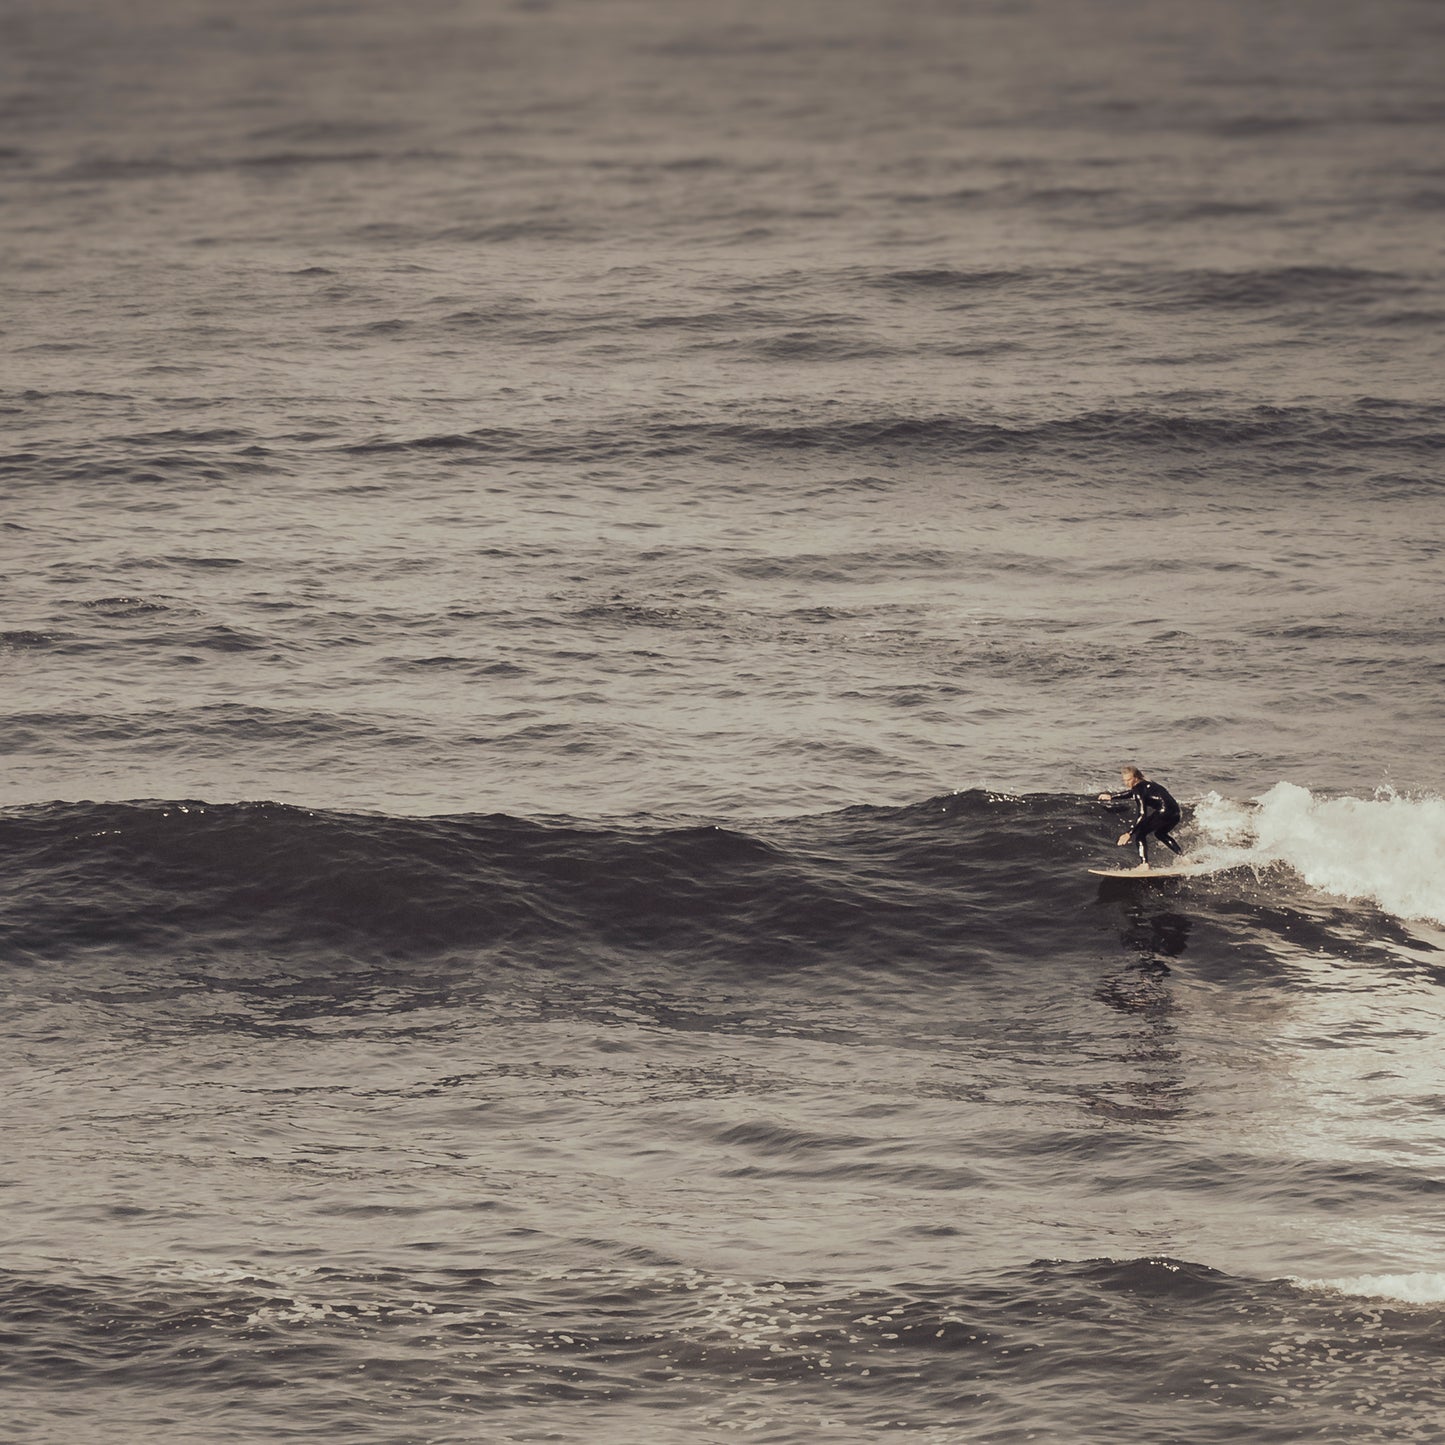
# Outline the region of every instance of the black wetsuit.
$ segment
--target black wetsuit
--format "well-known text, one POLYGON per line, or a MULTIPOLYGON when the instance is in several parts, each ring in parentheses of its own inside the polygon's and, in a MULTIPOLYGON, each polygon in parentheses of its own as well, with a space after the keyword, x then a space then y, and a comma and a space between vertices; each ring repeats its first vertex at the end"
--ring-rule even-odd
POLYGON ((1131 797, 1137 808, 1137 816, 1129 835, 1130 842, 1137 845, 1141 862, 1147 863, 1146 840, 1153 835, 1176 855, 1182 853, 1182 849, 1170 835, 1182 818, 1180 807, 1174 798, 1158 783, 1146 780, 1135 784, 1127 793, 1111 794, 1111 802, 1131 797))

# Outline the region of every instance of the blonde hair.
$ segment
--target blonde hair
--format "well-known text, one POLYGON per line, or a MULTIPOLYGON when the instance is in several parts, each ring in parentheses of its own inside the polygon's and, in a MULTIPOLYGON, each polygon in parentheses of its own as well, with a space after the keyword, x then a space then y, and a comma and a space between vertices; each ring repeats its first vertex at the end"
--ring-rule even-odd
POLYGON ((1121 766, 1121 771, 1136 783, 1147 780, 1141 770, 1135 764, 1129 764, 1121 766))

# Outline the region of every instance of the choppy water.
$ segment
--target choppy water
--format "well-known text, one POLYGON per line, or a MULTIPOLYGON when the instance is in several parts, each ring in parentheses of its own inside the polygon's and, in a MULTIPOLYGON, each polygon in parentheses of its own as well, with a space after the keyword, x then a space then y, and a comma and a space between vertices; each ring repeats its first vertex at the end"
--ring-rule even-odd
POLYGON ((28 3, 0 20, 0 224, 6 276, 0 392, 3 1050, 8 1118, 0 1327, 6 1434, 21 1441, 843 1440, 1165 1442, 1438 1440, 1445 1267, 1440 1134, 1445 924, 1441 558, 1442 12, 1432 3, 690 3, 28 3), (1101 883, 1119 821, 1092 800, 1134 758, 1187 803, 1186 844, 1218 872, 1171 884, 1101 883))

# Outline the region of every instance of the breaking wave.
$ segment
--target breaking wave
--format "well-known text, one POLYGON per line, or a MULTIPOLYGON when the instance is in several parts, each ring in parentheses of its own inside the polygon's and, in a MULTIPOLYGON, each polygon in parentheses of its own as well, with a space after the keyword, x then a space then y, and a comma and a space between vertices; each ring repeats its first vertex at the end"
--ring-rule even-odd
POLYGON ((1445 799, 1431 797, 1412 798, 1385 791, 1371 799, 1319 797, 1297 784, 1282 780, 1249 806, 1211 794, 1196 808, 1196 820, 1213 860, 1257 867, 1287 865, 1313 888, 1337 898, 1371 902, 1399 918, 1445 925, 1445 799))
POLYGON ((1396 1301, 1424 1306, 1445 1304, 1445 1274, 1433 1270, 1401 1274, 1378 1274, 1335 1279, 1299 1279, 1294 1282, 1303 1288, 1331 1292, 1344 1295, 1396 1301))

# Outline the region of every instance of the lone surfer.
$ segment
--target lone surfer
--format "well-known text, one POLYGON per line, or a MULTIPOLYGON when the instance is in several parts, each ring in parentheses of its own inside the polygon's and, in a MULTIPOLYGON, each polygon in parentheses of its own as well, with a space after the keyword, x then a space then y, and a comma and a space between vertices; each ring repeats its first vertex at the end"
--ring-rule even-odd
POLYGON ((1171 794, 1159 784, 1151 781, 1134 765, 1125 765, 1120 772, 1126 790, 1118 793, 1100 793, 1098 801, 1108 803, 1131 799, 1138 809, 1132 829, 1118 837, 1117 846, 1137 845, 1140 859, 1139 868, 1148 869, 1147 840, 1152 836, 1177 855, 1182 853, 1181 847, 1170 835, 1182 818, 1180 807, 1171 794))

